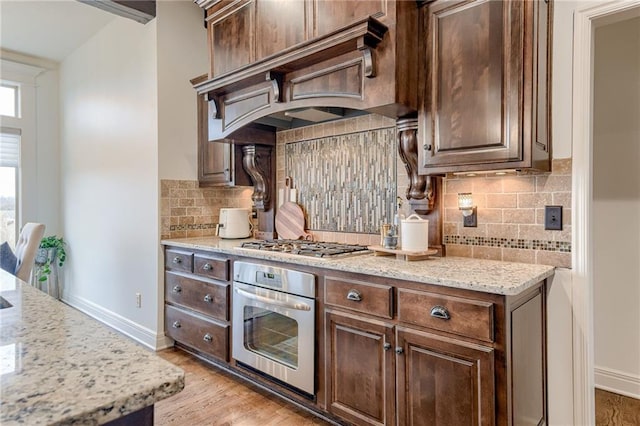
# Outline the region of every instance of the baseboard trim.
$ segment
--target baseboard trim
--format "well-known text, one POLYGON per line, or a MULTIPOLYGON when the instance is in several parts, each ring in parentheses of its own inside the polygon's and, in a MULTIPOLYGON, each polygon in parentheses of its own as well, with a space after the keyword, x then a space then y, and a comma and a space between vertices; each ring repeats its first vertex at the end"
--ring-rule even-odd
POLYGON ((81 297, 65 295, 62 301, 72 307, 82 312, 134 340, 152 350, 157 351, 172 346, 174 341, 162 334, 158 334, 153 331, 134 322, 93 302, 81 297))
POLYGON ((634 376, 624 372, 619 371, 596 366, 594 369, 595 381, 595 387, 599 389, 619 394, 640 400, 640 376, 634 376))

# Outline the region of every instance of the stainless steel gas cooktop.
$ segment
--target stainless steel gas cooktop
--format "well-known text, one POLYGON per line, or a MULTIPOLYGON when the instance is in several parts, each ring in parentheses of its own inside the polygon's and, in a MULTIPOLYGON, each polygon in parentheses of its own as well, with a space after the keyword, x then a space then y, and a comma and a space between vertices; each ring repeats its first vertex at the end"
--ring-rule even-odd
POLYGON ((284 253, 321 258, 337 258, 360 254, 371 253, 367 246, 326 242, 317 242, 301 240, 256 240, 258 241, 243 242, 241 248, 284 253))

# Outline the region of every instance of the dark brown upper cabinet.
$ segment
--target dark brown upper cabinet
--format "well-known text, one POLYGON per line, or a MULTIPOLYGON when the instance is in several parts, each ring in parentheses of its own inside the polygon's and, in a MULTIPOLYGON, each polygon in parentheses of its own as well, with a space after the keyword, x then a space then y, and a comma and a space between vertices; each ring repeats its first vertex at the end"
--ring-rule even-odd
POLYGON ((214 123, 210 123, 209 139, 223 139, 242 127, 263 117, 292 109, 318 107, 335 107, 370 111, 393 117, 401 117, 418 113, 418 68, 416 50, 418 42, 418 4, 414 1, 371 0, 295 1, 271 0, 196 0, 198 4, 205 9, 209 44, 210 67, 208 79, 194 88, 210 102, 214 123))
POLYGON ((475 170, 514 169, 531 168, 546 171, 550 170, 551 64, 551 39, 552 1, 537 0, 533 1, 435 0, 421 9, 421 39, 421 93, 418 136, 420 140, 419 154, 420 174, 437 174, 475 170))

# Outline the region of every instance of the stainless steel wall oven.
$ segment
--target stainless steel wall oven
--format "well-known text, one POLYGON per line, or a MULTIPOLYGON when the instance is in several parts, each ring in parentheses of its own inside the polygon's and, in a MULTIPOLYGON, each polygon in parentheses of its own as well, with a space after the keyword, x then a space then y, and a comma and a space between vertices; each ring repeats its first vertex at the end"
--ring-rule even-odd
POLYGON ((293 270, 239 261, 235 261, 234 266, 233 299, 232 356, 238 362, 279 380, 310 395, 315 395, 315 298, 316 284, 314 275, 293 270))

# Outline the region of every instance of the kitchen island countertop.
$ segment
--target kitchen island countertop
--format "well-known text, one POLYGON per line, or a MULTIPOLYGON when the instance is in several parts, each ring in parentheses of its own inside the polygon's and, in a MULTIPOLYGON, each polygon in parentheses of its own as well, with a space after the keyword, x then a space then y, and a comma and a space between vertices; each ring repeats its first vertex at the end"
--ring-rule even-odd
POLYGON ((36 425, 63 424, 102 424, 150 407, 156 402, 181 391, 184 386, 184 372, 180 369, 86 315, 51 297, 0 269, 0 296, 13 306, 0 310, 0 423, 4 426, 21 424, 36 425))
POLYGON ((516 295, 535 285, 541 281, 554 275, 555 270, 553 266, 456 257, 433 257, 427 260, 407 262, 390 257, 381 257, 370 254, 362 254, 336 259, 325 259, 282 253, 245 249, 238 247, 244 242, 253 239, 235 240, 226 240, 215 237, 197 237, 193 238, 169 239, 162 240, 162 244, 175 247, 207 251, 265 260, 276 261, 348 272, 352 272, 390 278, 504 295, 516 295))

